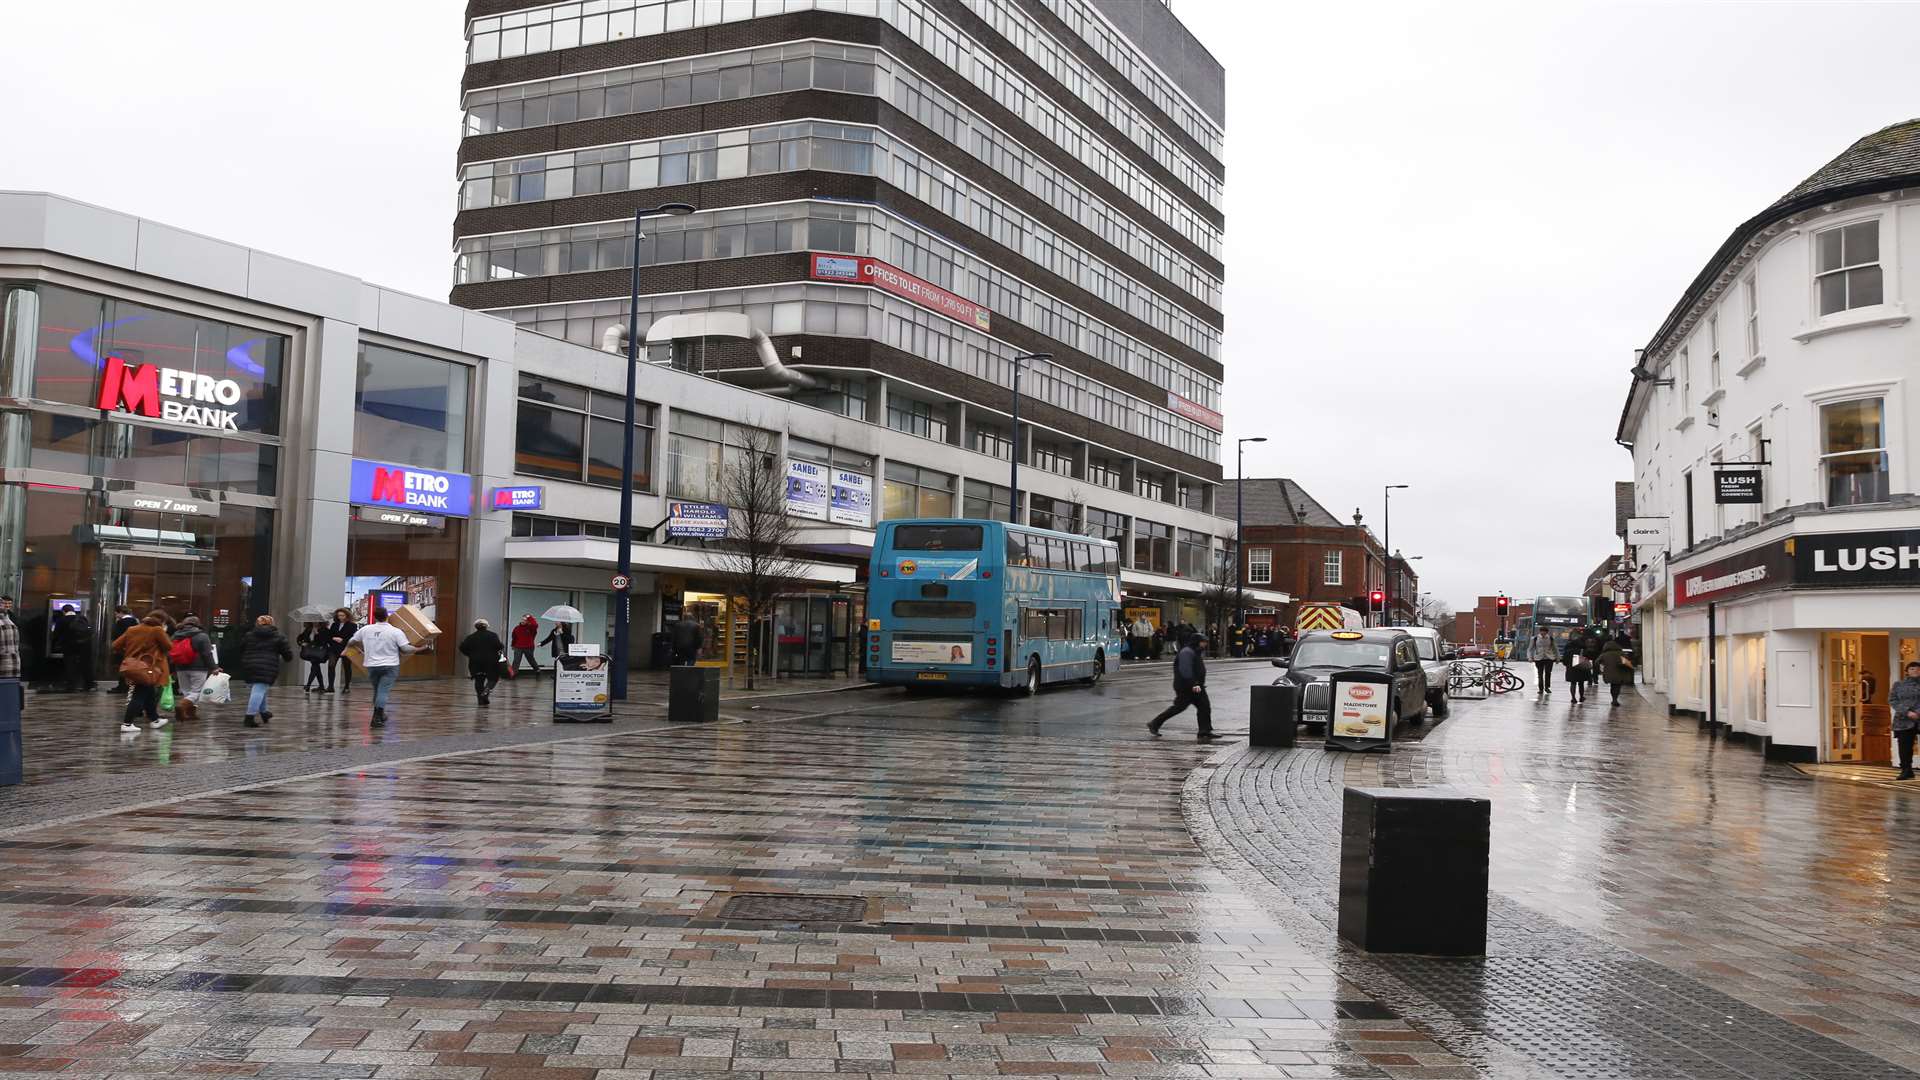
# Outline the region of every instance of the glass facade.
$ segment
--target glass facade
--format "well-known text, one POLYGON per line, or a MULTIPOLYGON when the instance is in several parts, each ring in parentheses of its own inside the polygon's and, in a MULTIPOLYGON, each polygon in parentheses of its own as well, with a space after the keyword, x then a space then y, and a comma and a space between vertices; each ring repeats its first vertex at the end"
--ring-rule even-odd
POLYGON ((358 457, 450 471, 465 471, 471 372, 466 365, 363 341, 360 345, 355 400, 354 454, 358 457))
MULTIPOLYGON (((624 410, 620 397, 539 378, 524 377, 519 380, 515 442, 515 473, 619 487, 622 473, 624 410)), ((655 405, 636 401, 633 461, 635 491, 651 491, 654 443, 655 405)))

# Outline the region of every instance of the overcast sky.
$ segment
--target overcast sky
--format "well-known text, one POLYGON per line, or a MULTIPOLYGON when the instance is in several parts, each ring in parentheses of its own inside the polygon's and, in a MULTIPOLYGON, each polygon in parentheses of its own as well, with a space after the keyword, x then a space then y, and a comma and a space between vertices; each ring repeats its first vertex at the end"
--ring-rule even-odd
MULTIPOLYGON (((1175 0, 1175 10, 1228 67, 1227 434, 1270 437, 1247 453, 1248 476, 1294 476, 1334 513, 1380 523, 1381 484, 1397 483, 1393 543, 1421 560, 1422 586, 1458 607, 1497 589, 1519 596, 1576 591, 1613 540, 1611 483, 1629 478, 1629 457, 1612 442, 1631 359, 1727 233, 1865 133, 1920 113, 1910 69, 1920 6, 1895 4, 1309 4, 1175 0)), ((51 190, 444 299, 449 283, 463 6, 456 0, 336 0, 320 5, 203 0, 175 5, 94 0, 81 15, 61 5, 10 4, 0 44, 0 99, 9 102, 0 187, 51 190)))

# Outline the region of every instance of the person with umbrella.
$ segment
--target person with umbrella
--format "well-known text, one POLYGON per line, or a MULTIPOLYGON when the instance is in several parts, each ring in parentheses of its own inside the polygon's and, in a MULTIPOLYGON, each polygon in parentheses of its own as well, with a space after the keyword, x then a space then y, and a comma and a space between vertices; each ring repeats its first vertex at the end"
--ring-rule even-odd
POLYGON ((571 646, 576 639, 571 626, 585 621, 577 608, 565 605, 555 605, 547 610, 541 617, 554 623, 554 627, 538 644, 550 646, 550 654, 558 668, 560 657, 569 655, 571 646))

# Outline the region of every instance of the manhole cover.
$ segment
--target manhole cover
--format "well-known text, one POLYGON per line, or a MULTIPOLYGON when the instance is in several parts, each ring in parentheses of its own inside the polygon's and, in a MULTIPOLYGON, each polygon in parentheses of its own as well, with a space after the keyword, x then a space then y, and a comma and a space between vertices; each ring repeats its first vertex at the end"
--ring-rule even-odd
POLYGON ((786 922, 846 922, 863 920, 866 914, 867 900, 861 897, 828 895, 756 894, 743 894, 730 897, 721 908, 719 917, 723 919, 786 922))

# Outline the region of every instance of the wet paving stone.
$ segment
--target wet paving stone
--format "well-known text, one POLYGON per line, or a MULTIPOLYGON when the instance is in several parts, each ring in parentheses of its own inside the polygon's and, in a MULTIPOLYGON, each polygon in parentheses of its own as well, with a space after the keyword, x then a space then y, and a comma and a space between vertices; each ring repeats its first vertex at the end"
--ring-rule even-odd
POLYGON ((1141 736, 1130 716, 1158 701, 1164 670, 1028 700, 871 694, 801 708, 770 705, 711 728, 558 729, 572 741, 535 741, 551 729, 525 709, 482 733, 449 702, 439 731, 399 760, 318 766, 354 749, 318 722, 308 743, 275 730, 271 784, 193 791, 248 754, 105 773, 151 807, 9 833, 0 849, 0 1070, 87 1076, 194 1074, 271 1077, 632 1078, 926 1074, 943 1076, 1446 1077, 1466 1067, 1391 1006, 1340 976, 1196 846, 1181 815, 1185 778, 1214 748, 1141 736), (863 898, 860 920, 772 923, 720 916, 725 899, 759 891, 863 898), (439 741, 504 734, 492 747, 439 741))

